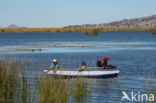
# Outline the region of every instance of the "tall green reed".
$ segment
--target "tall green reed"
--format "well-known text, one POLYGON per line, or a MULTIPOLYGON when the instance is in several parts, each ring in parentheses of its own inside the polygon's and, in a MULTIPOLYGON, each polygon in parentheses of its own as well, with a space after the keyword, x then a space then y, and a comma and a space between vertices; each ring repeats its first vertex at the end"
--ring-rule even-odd
POLYGON ((88 94, 91 94, 91 84, 90 82, 88 83, 87 79, 81 78, 77 78, 73 79, 58 77, 56 78, 50 77, 42 73, 38 76, 34 76, 38 79, 35 80, 37 81, 32 84, 30 83, 29 78, 28 72, 30 72, 28 69, 28 65, 30 65, 26 63, 22 63, 18 60, 14 58, 8 61, 6 60, 2 60, 0 57, 0 102, 7 103, 7 102, 12 103, 32 103, 36 102, 41 103, 67 103, 70 97, 74 98, 76 102, 77 101, 84 100, 87 95, 88 97, 88 94))
POLYGON ((14 102, 15 100, 15 96, 13 95, 17 94, 17 88, 16 88, 18 84, 18 72, 20 72, 16 69, 17 67, 17 62, 13 59, 12 58, 11 62, 5 62, 0 59, 0 101, 8 101, 12 102, 10 101, 14 102))
MULTIPOLYGON (((28 99, 30 95, 28 95, 30 91, 31 93, 32 91, 33 90, 29 88, 31 88, 27 80, 28 76, 26 74, 27 68, 26 64, 23 64, 16 59, 15 58, 11 58, 11 60, 5 60, 5 61, 0 58, 0 102, 8 102, 25 103, 30 102, 30 99, 28 99)), ((32 97, 32 94, 31 95, 32 97)))
POLYGON ((45 76, 44 77, 43 75, 39 78, 38 83, 39 96, 38 101, 40 103, 67 103, 69 94, 68 95, 68 90, 69 86, 68 83, 69 81, 62 78, 61 77, 53 78, 45 76))
POLYGON ((84 101, 86 97, 91 95, 91 93, 92 81, 86 78, 75 78, 71 85, 72 97, 74 98, 76 102, 81 103, 79 102, 84 102, 84 101))

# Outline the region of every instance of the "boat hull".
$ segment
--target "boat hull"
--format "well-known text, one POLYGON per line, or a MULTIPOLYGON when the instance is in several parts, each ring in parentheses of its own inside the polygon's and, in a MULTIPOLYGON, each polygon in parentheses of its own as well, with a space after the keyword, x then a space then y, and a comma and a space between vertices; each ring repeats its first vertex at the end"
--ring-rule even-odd
POLYGON ((54 72, 53 70, 49 70, 48 72, 48 70, 44 70, 44 73, 45 71, 47 75, 50 75, 55 77, 60 76, 66 78, 74 78, 78 77, 89 78, 106 78, 113 77, 117 77, 119 73, 119 70, 117 69, 104 69, 100 70, 96 70, 82 71, 58 71, 54 72))

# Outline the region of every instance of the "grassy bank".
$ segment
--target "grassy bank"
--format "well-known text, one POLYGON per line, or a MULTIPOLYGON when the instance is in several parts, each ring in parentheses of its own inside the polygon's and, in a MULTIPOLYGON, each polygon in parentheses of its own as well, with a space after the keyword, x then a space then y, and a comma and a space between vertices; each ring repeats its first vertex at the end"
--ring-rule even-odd
POLYGON ((26 63, 26 64, 19 63, 17 59, 12 58, 12 59, 8 61, 2 61, 4 60, 0 59, 0 102, 7 103, 7 102, 12 103, 37 103, 35 102, 42 103, 67 103, 69 99, 70 98, 74 99, 74 101, 79 103, 84 101, 86 96, 90 95, 91 93, 91 82, 87 82, 88 80, 80 78, 70 79, 69 78, 65 79, 60 77, 55 78, 49 77, 41 73, 34 77, 36 78, 35 81, 37 81, 32 83, 34 84, 31 84, 29 80, 29 76, 26 74, 29 72, 27 68, 29 64, 26 63))
POLYGON ((143 31, 141 30, 148 31, 153 31, 155 28, 156 30, 156 28, 148 27, 107 27, 103 28, 22 28, 10 29, 6 28, 4 29, 0 29, 0 33, 27 33, 42 32, 85 32, 87 34, 92 34, 92 32, 96 34, 96 33, 106 31, 143 31))

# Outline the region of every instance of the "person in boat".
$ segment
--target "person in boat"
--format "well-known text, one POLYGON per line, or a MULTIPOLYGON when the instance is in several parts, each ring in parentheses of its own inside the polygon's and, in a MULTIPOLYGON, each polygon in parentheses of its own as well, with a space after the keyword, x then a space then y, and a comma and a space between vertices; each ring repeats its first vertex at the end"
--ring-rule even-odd
POLYGON ((109 57, 106 57, 101 60, 104 68, 107 69, 111 68, 109 64, 108 66, 109 57))
POLYGON ((86 63, 87 62, 83 61, 81 66, 80 71, 82 71, 86 69, 86 63))
POLYGON ((104 57, 106 58, 102 59, 102 63, 104 68, 106 69, 110 69, 110 68, 114 69, 118 67, 112 65, 108 65, 109 57, 104 57))
POLYGON ((57 60, 55 59, 54 58, 51 64, 50 69, 53 69, 51 70, 55 71, 61 67, 59 66, 57 60))
POLYGON ((102 67, 103 65, 102 66, 102 61, 101 60, 97 60, 96 65, 98 67, 102 67))

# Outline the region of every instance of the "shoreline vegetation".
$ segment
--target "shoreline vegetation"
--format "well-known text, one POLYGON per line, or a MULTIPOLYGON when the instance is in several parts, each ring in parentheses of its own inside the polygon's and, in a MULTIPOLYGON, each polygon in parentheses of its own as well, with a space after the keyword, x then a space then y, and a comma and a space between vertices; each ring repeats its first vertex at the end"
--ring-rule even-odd
POLYGON ((153 30, 152 33, 154 35, 156 35, 156 30, 153 30))
POLYGON ((0 57, 0 102, 7 103, 55 103, 67 103, 71 99, 77 102, 78 103, 85 101, 86 97, 90 97, 91 95, 92 82, 90 79, 89 81, 84 78, 76 78, 72 79, 66 78, 67 79, 60 77, 54 78, 46 76, 44 73, 39 73, 33 77, 33 83, 30 77, 29 71, 28 67, 32 64, 26 63, 22 63, 17 60, 18 59, 12 58, 8 61, 9 60, 4 60, 0 57))
POLYGON ((40 33, 44 32, 42 33, 47 32, 83 32, 87 35, 98 35, 99 32, 115 31, 156 31, 156 27, 108 27, 100 28, 96 27, 98 28, 16 28, 12 29, 6 28, 2 28, 0 29, 0 33, 40 33))

